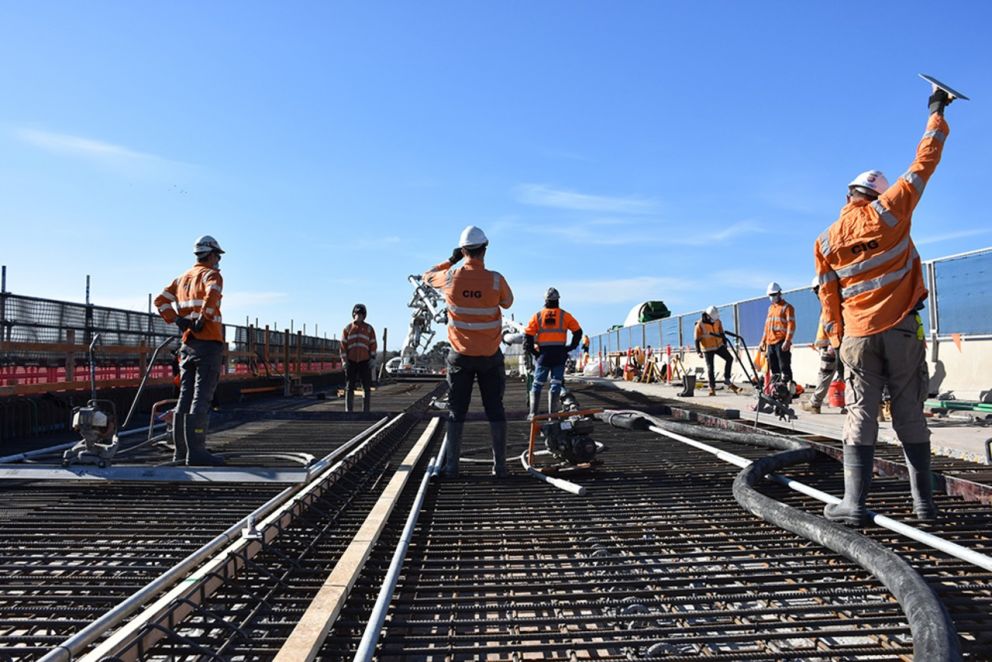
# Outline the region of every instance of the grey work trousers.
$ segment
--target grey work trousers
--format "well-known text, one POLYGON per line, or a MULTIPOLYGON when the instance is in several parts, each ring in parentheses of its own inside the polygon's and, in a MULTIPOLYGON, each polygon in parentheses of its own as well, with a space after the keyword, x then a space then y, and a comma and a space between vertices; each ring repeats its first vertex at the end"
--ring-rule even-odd
POLYGON ((821 361, 818 376, 818 380, 817 385, 811 397, 811 403, 819 407, 824 401, 828 392, 831 383, 836 380, 844 381, 844 362, 838 361, 837 352, 831 348, 820 349, 820 357, 821 361))
POLYGON ((223 357, 224 343, 217 341, 205 341, 191 338, 180 347, 178 355, 180 374, 178 402, 176 409, 177 414, 201 414, 209 412, 214 392, 218 383, 223 357))
POLYGON ((893 428, 902 445, 929 443, 930 433, 923 415, 923 403, 927 395, 929 383, 921 321, 917 313, 910 313, 896 326, 880 333, 865 337, 844 337, 841 347, 841 359, 848 370, 848 412, 843 431, 843 443, 853 445, 873 445, 877 442, 878 414, 884 387, 888 387, 891 398, 893 428))

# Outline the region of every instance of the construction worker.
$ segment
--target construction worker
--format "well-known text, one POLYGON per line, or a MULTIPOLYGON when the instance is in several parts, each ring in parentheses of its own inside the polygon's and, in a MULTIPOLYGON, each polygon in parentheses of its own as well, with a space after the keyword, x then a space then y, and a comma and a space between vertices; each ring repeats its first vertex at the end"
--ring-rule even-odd
POLYGON ((582 329, 574 317, 559 306, 560 295, 556 288, 552 287, 547 290, 543 309, 532 316, 525 329, 524 350, 535 356, 536 367, 529 402, 529 420, 539 413, 541 395, 544 385, 550 377, 549 402, 549 413, 558 412, 560 396, 564 380, 565 365, 569 353, 579 346, 582 335, 582 329), (566 346, 566 337, 569 330, 572 334, 571 342, 566 346))
POLYGON ((590 339, 587 335, 583 335, 581 346, 581 366, 580 370, 585 368, 585 366, 589 363, 590 355, 590 349, 591 343, 590 339))
POLYGON ((358 303, 353 306, 352 315, 353 321, 346 326, 342 332, 340 344, 340 351, 346 374, 345 395, 345 412, 354 411, 354 393, 357 379, 361 380, 363 391, 363 413, 370 413, 372 379, 371 362, 376 355, 377 343, 374 328, 366 322, 367 310, 364 304, 358 303))
POLYGON ((877 417, 884 386, 890 390, 894 431, 902 444, 909 471, 914 516, 923 521, 935 520, 938 512, 933 501, 930 468, 930 434, 922 412, 929 385, 922 321, 918 313, 927 295, 919 255, 910 236, 912 213, 939 161, 949 129, 943 115, 944 107, 954 99, 935 86, 929 101, 929 118, 914 160, 905 173, 890 186, 881 171, 873 170, 858 175, 848 186, 847 204, 841 209, 839 218, 817 238, 814 250, 825 334, 849 371, 848 413, 844 429, 844 498, 841 503, 825 506, 825 517, 856 526, 866 524, 865 503, 871 480, 878 426, 877 417))
POLYGON ((179 369, 179 393, 173 421, 174 462, 189 465, 225 465, 224 459, 207 451, 205 442, 211 402, 219 379, 223 357, 225 338, 220 307, 223 288, 223 280, 218 267, 224 251, 213 237, 206 235, 196 240, 194 247, 196 264, 168 285, 155 299, 159 314, 167 323, 175 323, 182 332, 182 344, 178 351, 179 369))
MULTIPOLYGON (((802 408, 811 413, 820 414, 822 405, 832 382, 844 380, 844 367, 842 362, 838 360, 837 351, 831 344, 823 328, 823 316, 821 312, 814 346, 819 352, 821 361, 818 376, 817 386, 811 395, 809 400, 802 403, 802 408)), ((819 289, 819 277, 814 277, 812 284, 813 293, 818 295, 819 289)), ((842 408, 841 413, 846 415, 846 408, 842 408)))
POLYGON ((782 380, 791 387, 793 380, 793 375, 791 365, 791 349, 796 326, 794 307, 783 299, 780 285, 775 282, 770 282, 767 288, 766 293, 770 301, 763 337, 758 351, 765 352, 773 383, 782 380))
POLYGON ((448 338, 451 348, 446 360, 447 379, 449 386, 449 411, 447 427, 447 444, 444 477, 457 478, 464 421, 471 398, 473 384, 477 379, 482 400, 491 431, 493 455, 493 475, 500 479, 508 475, 506 464, 506 441, 507 427, 503 401, 505 386, 505 370, 503 354, 500 350, 503 323, 500 308, 509 308, 513 301, 513 295, 505 279, 497 272, 486 269, 484 260, 489 241, 484 232, 476 226, 467 226, 460 235, 458 247, 454 249, 449 259, 433 267, 423 274, 424 282, 442 291, 447 305, 448 317, 448 338), (454 266, 464 258, 466 263, 458 268, 454 266))
POLYGON ((719 312, 716 306, 710 306, 701 315, 700 320, 696 322, 694 331, 695 345, 698 355, 705 360, 708 372, 709 396, 716 396, 715 383, 715 358, 718 356, 724 360, 724 383, 728 389, 736 393, 741 390, 731 382, 733 358, 727 347, 722 322, 719 317, 719 312))

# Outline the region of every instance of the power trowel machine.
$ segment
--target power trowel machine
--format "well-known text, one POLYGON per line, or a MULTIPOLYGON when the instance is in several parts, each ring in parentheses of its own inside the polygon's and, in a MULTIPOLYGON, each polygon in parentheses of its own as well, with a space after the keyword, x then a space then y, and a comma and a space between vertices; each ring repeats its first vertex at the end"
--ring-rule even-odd
POLYGON ((581 409, 573 394, 563 388, 561 399, 561 409, 556 412, 535 416, 531 422, 528 464, 533 466, 536 443, 542 441, 547 453, 556 460, 556 464, 536 469, 542 473, 551 474, 570 469, 584 469, 603 464, 596 456, 604 447, 591 437, 595 421, 594 415, 603 410, 597 409, 581 409))

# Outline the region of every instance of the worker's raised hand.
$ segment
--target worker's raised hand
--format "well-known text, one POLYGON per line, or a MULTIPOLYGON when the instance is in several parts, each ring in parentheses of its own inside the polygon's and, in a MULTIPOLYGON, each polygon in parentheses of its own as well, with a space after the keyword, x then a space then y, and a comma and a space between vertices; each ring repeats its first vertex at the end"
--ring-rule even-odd
POLYGON ((453 251, 449 259, 449 263, 453 265, 460 261, 463 257, 462 249, 460 247, 456 247, 453 251))
POLYGON ((944 90, 933 85, 934 90, 928 101, 930 114, 937 113, 942 115, 944 108, 954 100, 954 97, 950 95, 944 90))
POLYGON ((184 332, 193 328, 193 323, 189 319, 182 317, 178 317, 175 322, 177 326, 180 330, 184 332))

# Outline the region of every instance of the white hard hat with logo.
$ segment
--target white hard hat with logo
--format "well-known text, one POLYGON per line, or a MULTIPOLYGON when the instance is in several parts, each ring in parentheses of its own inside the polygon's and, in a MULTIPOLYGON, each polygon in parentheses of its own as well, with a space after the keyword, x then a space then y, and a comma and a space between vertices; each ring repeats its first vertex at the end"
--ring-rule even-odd
POLYGON ((198 256, 211 253, 226 253, 221 248, 218 242, 211 235, 204 235, 197 239, 194 246, 194 254, 198 256))
POLYGON ((889 183, 883 173, 878 170, 869 170, 860 174, 848 184, 848 188, 857 188, 868 194, 880 195, 886 191, 889 187, 889 183))
POLYGON ((488 244, 488 239, 482 229, 476 226, 470 225, 465 228, 460 235, 459 244, 459 248, 473 248, 483 246, 488 244))
POLYGON ((777 282, 769 282, 766 292, 767 295, 773 295, 771 294, 781 293, 782 290, 780 286, 777 282))
POLYGON ((715 320, 719 320, 719 309, 715 306, 710 306, 704 311, 711 319, 715 320))

